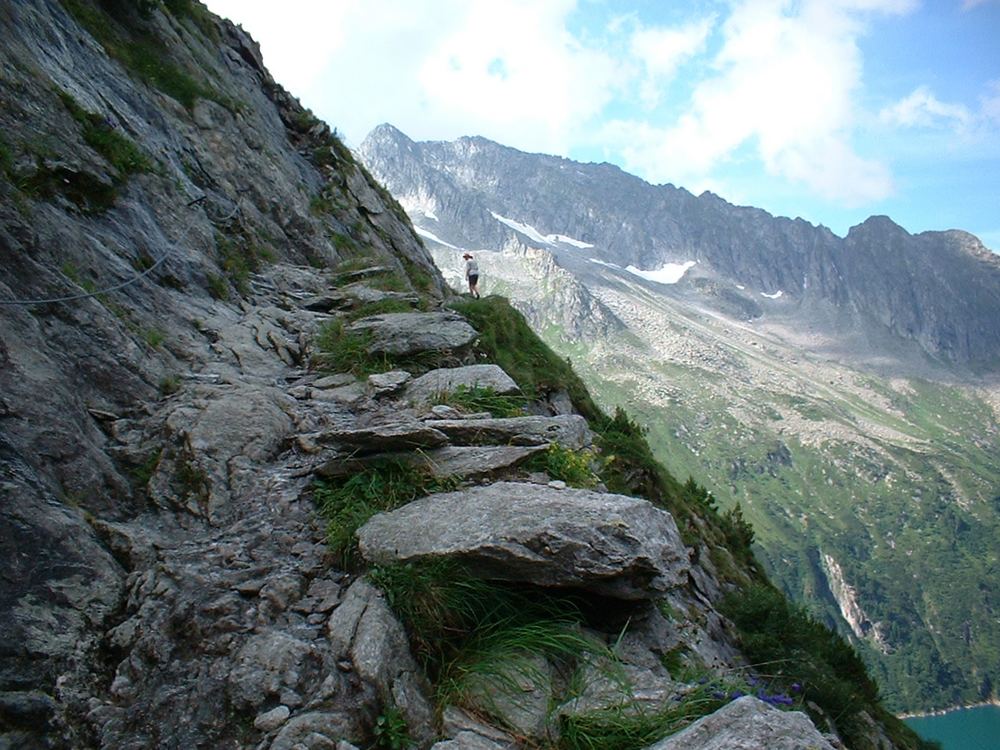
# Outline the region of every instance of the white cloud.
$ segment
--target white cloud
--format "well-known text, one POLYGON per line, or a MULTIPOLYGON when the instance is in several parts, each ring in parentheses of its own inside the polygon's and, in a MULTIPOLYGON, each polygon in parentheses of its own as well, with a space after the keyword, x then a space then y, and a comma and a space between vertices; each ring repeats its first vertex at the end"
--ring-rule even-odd
POLYGON ((639 61, 645 70, 646 76, 641 84, 640 93, 646 106, 653 107, 659 103, 662 87, 673 78, 678 68, 685 62, 704 50, 709 35, 716 21, 714 16, 676 28, 656 27, 650 28, 640 27, 632 33, 630 41, 630 54, 639 61))
POLYGON ((1000 126, 1000 80, 995 80, 990 82, 987 86, 986 92, 980 97, 982 118, 989 124, 996 126, 1000 126))
POLYGON ((668 126, 619 119, 605 130, 605 135, 621 145, 627 168, 655 181, 671 180, 686 183, 715 171, 749 145, 769 172, 804 184, 819 194, 849 205, 885 197, 893 190, 889 169, 856 153, 851 144, 863 63, 856 41, 865 28, 866 13, 907 13, 915 4, 910 0, 750 0, 739 3, 722 26, 723 44, 708 74, 695 88, 688 110, 668 126))
MULTIPOLYGON (((972 115, 965 106, 958 104, 949 104, 941 101, 925 86, 921 86, 903 99, 888 107, 882 109, 878 116, 880 120, 891 125, 910 127, 918 126, 927 127, 965 127, 972 121, 972 115)), ((990 106, 985 101, 983 106, 990 106)))
POLYGON ((362 6, 361 0, 341 0, 331 3, 316 3, 311 0, 284 0, 280 2, 248 2, 244 0, 205 0, 209 8, 218 15, 233 19, 242 25, 260 45, 265 64, 273 77, 294 94, 299 95, 317 85, 325 65, 345 42, 349 19, 358 13, 362 6))
POLYGON ((453 123, 462 123, 469 132, 486 135, 525 149, 566 153, 575 132, 585 121, 599 113, 611 99, 618 85, 618 67, 610 55, 584 46, 566 30, 566 18, 576 3, 568 1, 537 3, 530 0, 480 1, 461 4, 460 19, 420 62, 413 81, 429 109, 446 112, 453 123))

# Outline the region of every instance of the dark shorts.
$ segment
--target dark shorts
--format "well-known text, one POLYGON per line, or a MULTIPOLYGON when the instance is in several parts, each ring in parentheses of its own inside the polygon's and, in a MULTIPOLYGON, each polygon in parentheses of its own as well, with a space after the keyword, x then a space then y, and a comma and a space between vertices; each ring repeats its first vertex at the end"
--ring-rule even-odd
POLYGON ((479 277, 478 274, 468 275, 468 281, 470 285, 475 285, 477 282, 479 277))

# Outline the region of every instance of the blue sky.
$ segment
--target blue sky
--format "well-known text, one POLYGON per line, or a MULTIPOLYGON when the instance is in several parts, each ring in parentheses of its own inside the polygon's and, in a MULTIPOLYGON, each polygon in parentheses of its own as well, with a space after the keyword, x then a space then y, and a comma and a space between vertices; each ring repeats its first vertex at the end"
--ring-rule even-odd
POLYGON ((261 44, 264 59, 275 78, 356 147, 375 125, 388 121, 416 140, 447 140, 477 134, 522 150, 562 155, 579 161, 608 161, 653 183, 671 183, 698 193, 708 189, 730 201, 828 226, 840 236, 872 214, 887 214, 911 232, 953 228, 969 230, 1000 251, 1000 0, 330 0, 208 0, 209 8, 242 24, 261 44))

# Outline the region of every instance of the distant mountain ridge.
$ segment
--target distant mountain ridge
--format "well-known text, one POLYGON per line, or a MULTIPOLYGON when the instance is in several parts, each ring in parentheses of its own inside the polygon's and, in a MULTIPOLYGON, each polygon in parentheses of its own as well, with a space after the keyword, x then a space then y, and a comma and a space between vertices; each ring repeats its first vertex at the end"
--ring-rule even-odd
POLYGON ((414 142, 391 125, 381 125, 370 133, 358 150, 371 170, 411 207, 420 210, 420 196, 433 196, 433 206, 424 204, 455 245, 498 247, 510 237, 511 229, 493 215, 510 216, 543 232, 560 232, 593 246, 588 255, 624 267, 654 270, 673 263, 698 262, 688 276, 726 283, 726 296, 743 299, 749 312, 768 295, 781 295, 781 313, 829 329, 831 317, 836 320, 830 333, 868 332, 880 328, 904 342, 914 342, 932 357, 961 367, 988 368, 1000 360, 1000 259, 972 235, 958 230, 910 234, 886 217, 874 215, 843 238, 803 220, 775 217, 758 208, 735 206, 708 192, 696 197, 682 187, 651 185, 609 164, 580 164, 558 157, 524 153, 475 136, 449 142, 414 142))

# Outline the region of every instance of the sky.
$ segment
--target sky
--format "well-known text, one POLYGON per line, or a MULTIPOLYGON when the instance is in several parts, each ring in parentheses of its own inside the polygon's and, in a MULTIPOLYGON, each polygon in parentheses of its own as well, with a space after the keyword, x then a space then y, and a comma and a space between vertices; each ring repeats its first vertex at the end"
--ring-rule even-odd
POLYGON ((730 202, 827 226, 840 236, 875 213, 888 215, 910 232, 959 228, 976 234, 988 247, 1000 252, 1000 0, 281 0, 205 0, 212 10, 239 23, 260 43, 265 62, 275 79, 356 148, 373 127, 388 121, 414 140, 448 140, 477 134, 518 150, 558 155, 584 162, 609 162, 653 184, 669 183, 698 194, 708 189, 730 202))

